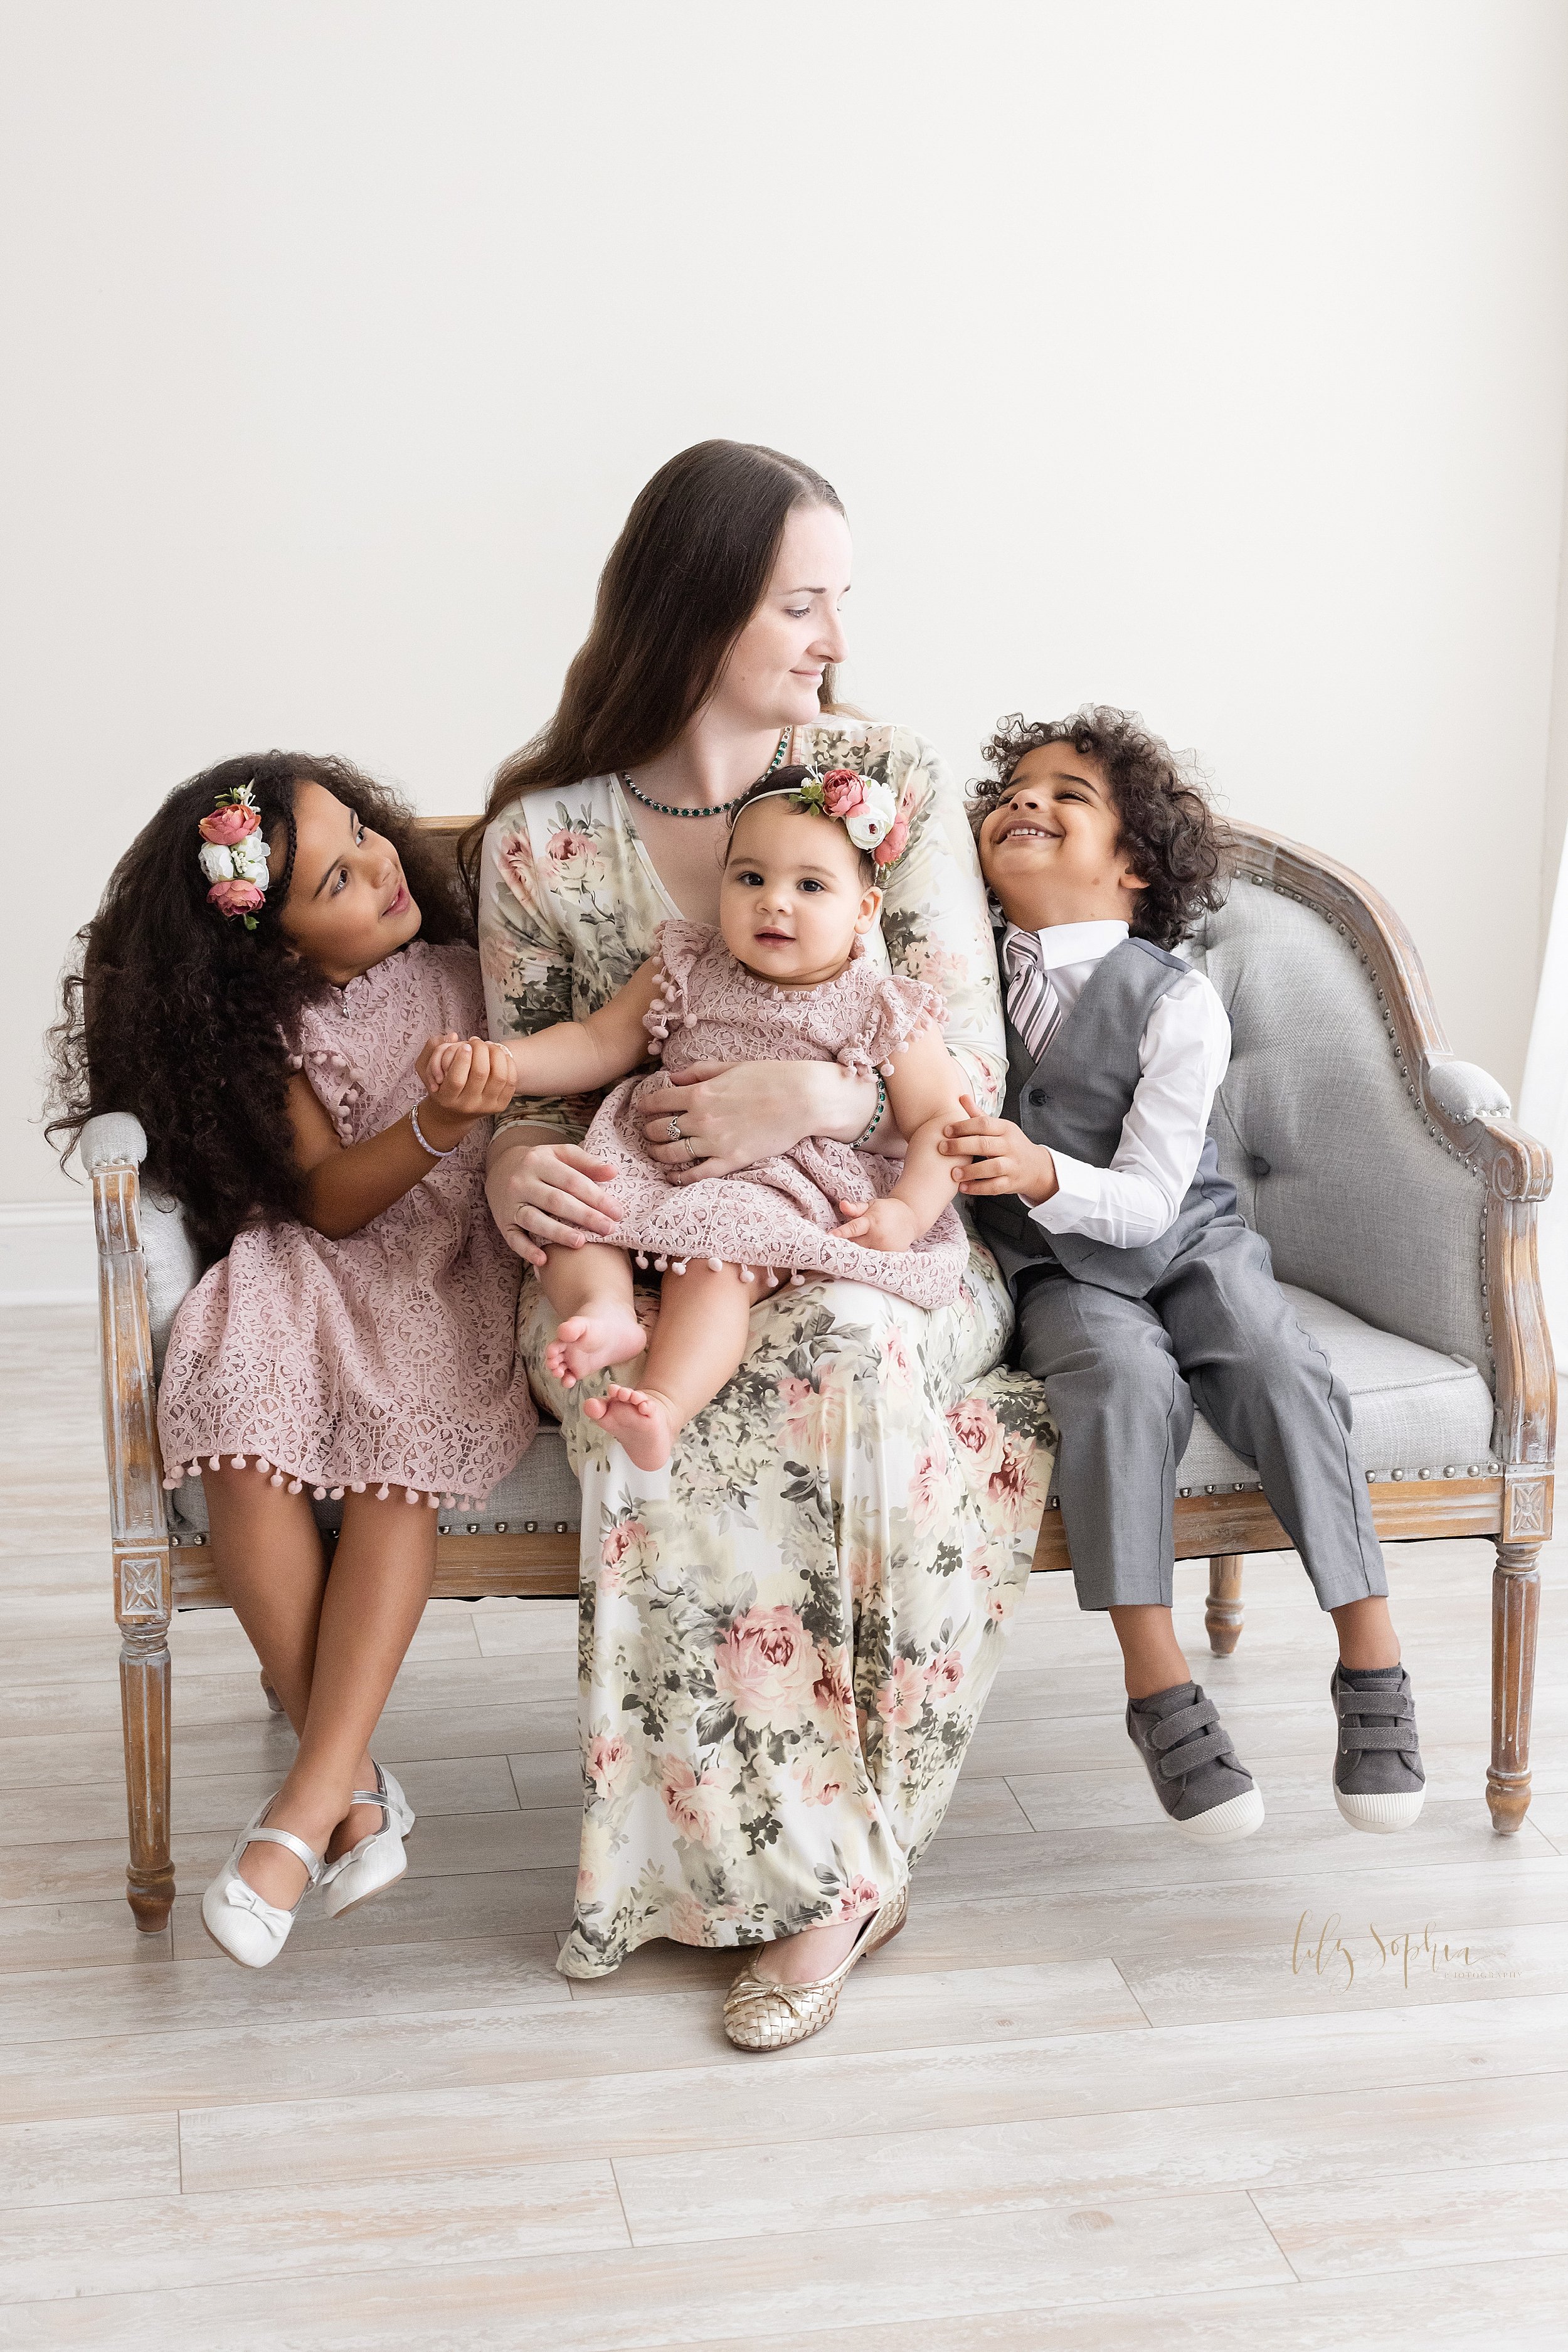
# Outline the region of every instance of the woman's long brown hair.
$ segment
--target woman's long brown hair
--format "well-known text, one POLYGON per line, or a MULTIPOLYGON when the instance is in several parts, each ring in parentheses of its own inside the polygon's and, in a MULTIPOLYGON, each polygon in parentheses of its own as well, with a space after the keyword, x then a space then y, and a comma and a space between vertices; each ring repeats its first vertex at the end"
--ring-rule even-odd
MULTIPOLYGON (((662 466, 639 494, 601 575, 590 634, 570 666, 558 710, 543 729, 497 770, 484 819, 464 837, 460 856, 472 882, 485 825, 523 792, 564 787, 593 776, 649 762, 669 748, 713 690, 728 652, 765 593, 789 514, 797 506, 843 507, 833 487, 810 467, 766 446, 716 439, 694 445, 662 466)), ((819 690, 822 709, 835 709, 832 671, 828 669, 819 690)))

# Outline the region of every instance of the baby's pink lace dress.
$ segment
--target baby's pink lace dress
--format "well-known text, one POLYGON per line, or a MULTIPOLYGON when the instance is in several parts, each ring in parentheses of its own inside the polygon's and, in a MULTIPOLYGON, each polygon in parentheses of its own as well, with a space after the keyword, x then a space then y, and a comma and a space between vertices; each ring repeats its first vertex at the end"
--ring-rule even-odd
MULTIPOLYGON (((159 1434, 171 1483, 213 1460, 243 1457, 319 1490, 387 1486, 429 1495, 485 1496, 511 1468, 538 1427, 525 1368, 514 1347, 521 1265, 498 1236, 482 1188, 489 1121, 478 1121, 455 1151, 361 1230, 335 1241, 288 1221, 244 1230, 182 1305, 173 1328, 159 1401, 159 1434)), ((415 1059, 431 1035, 485 1034, 478 957, 470 947, 414 942, 302 1014, 298 1061, 345 1146, 380 1132, 424 1098, 415 1059)))
POLYGON ((955 1207, 946 1207, 929 1231, 906 1252, 880 1252, 839 1237, 840 1201, 866 1201, 892 1191, 903 1164, 834 1140, 812 1139, 736 1173, 675 1186, 667 1169, 649 1156, 635 1108, 640 1095, 696 1063, 709 1061, 834 1059, 861 1075, 888 1066, 916 1029, 945 1021, 944 999, 928 984, 880 971, 858 955, 837 979, 812 990, 784 991, 746 971, 714 929, 683 921, 666 921, 656 936, 664 984, 646 1021, 664 1075, 628 1079, 605 1099, 590 1129, 584 1147, 613 1166, 611 1188, 622 1215, 611 1239, 681 1271, 689 1259, 713 1259, 755 1269, 822 1274, 873 1285, 928 1308, 948 1306, 958 1297, 968 1255, 968 1244, 955 1207))

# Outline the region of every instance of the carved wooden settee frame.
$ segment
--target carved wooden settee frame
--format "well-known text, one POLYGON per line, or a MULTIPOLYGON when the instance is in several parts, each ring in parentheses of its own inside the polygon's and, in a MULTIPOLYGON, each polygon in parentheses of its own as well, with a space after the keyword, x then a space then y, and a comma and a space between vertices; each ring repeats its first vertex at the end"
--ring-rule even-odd
MULTIPOLYGON (((1373 1485, 1369 1490, 1377 1533, 1386 1540, 1489 1536, 1497 1545, 1492 1595, 1492 1741, 1486 1794, 1495 1829, 1507 1834, 1521 1828, 1530 1800, 1529 1748, 1539 1590, 1538 1552, 1552 1531, 1555 1379, 1536 1261, 1536 1216, 1552 1181, 1545 1148, 1505 1118, 1475 1108, 1444 1076, 1454 1066, 1413 940, 1392 908, 1353 872, 1285 838, 1255 827, 1234 827, 1239 878, 1267 886, 1320 914, 1354 948, 1376 992, 1400 1076, 1434 1139, 1468 1164, 1487 1188, 1481 1285, 1497 1372, 1491 1473, 1373 1485)), ((137 1166, 115 1160, 91 1170, 99 1266, 105 1443, 109 1471, 114 1610, 119 1631, 130 1844, 127 1895, 139 1927, 151 1934, 165 1925, 175 1894, 170 1840, 172 1608, 225 1605, 207 1547, 172 1543, 165 1511, 137 1166)), ((1234 1651, 1242 1627, 1241 1570, 1245 1555, 1290 1549, 1288 1537, 1260 1492, 1182 1495, 1176 1504, 1176 1556, 1211 1560, 1206 1625, 1216 1654, 1234 1651)), ((576 1532, 440 1534, 434 1591, 437 1597, 570 1595, 578 1590, 576 1532)), ((1060 1512, 1047 1510, 1032 1562, 1037 1572, 1071 1567, 1060 1512)), ((436 818, 425 827, 453 846, 471 819, 436 818)))

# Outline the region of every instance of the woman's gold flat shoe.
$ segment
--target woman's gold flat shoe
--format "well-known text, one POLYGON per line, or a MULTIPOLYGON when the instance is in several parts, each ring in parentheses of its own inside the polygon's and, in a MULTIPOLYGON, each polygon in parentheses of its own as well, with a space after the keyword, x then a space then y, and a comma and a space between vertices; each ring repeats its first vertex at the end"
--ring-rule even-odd
POLYGON ((828 1977, 807 1983, 781 1984, 757 1974, 758 1954, 749 1960, 730 1985, 725 2002, 724 2025, 727 2038, 737 2047, 755 2051, 778 2050, 801 2042, 825 2028, 834 2016, 845 1980, 854 1965, 896 1936, 906 1921, 908 1900, 907 1883, 873 1915, 844 1960, 828 1977))

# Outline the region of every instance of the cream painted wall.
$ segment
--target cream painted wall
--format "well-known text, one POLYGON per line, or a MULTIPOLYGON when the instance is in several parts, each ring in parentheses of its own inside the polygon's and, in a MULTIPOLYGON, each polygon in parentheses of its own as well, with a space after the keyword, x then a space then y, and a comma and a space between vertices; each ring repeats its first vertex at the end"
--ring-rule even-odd
POLYGON ((1019 5, 535 5, 490 0, 32 1, 5 7, 5 332, 6 560, 2 1202, 65 1196, 35 1125, 39 1037, 60 952, 126 839, 167 786, 207 761, 259 743, 340 749, 403 782, 427 810, 476 806, 492 764, 548 713, 606 549, 637 485, 673 449, 712 432, 767 439, 810 457, 842 488, 858 537, 851 694, 932 734, 962 772, 998 712, 1113 698, 1202 751, 1228 807, 1327 846, 1374 877, 1415 926, 1457 1049, 1518 1082, 1535 981, 1568 375, 1568 12, 1555 0, 1108 0, 1019 5))

